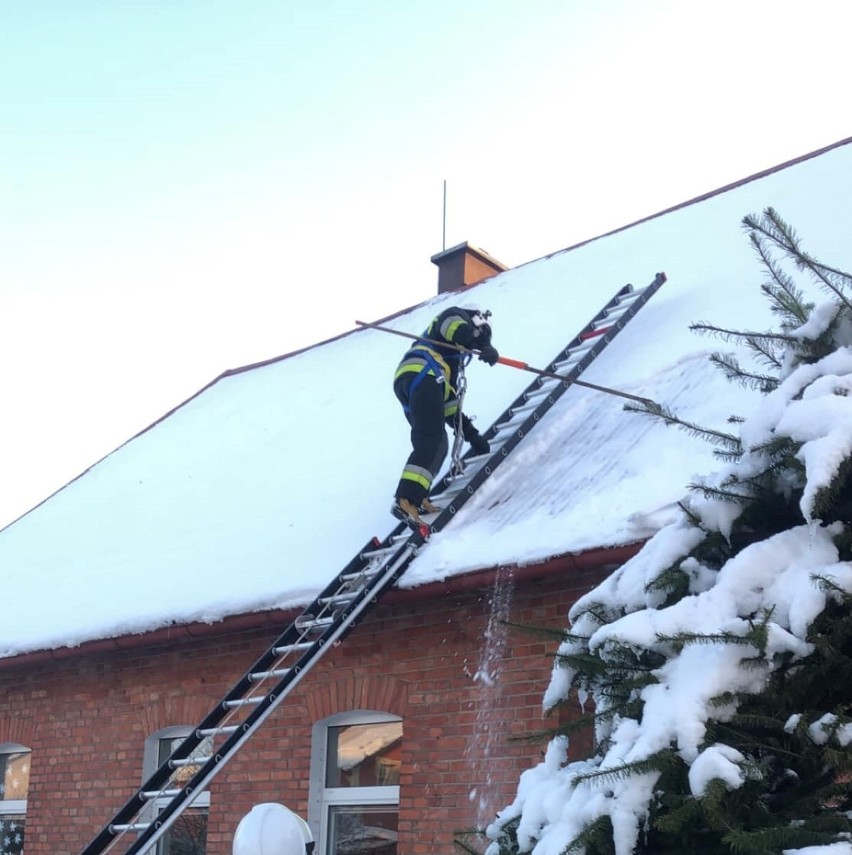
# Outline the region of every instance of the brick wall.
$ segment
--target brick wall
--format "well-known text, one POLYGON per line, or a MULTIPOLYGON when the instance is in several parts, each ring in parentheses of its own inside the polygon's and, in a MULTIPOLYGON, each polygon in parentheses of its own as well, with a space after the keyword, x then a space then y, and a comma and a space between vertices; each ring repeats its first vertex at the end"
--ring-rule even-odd
MULTIPOLYGON (((386 710, 403 718, 399 855, 453 852, 453 830, 482 824, 513 799, 520 773, 538 761, 544 746, 511 741, 553 723, 542 716, 541 699, 549 679, 556 643, 523 633, 494 620, 493 611, 518 623, 563 628, 569 605, 601 578, 599 570, 512 587, 506 574, 494 589, 430 598, 389 594, 337 648, 331 649, 212 784, 207 855, 230 855, 234 828, 256 802, 280 802, 307 817, 311 724, 325 716, 354 709, 386 710), (484 650, 496 651, 481 675, 484 650)), ((140 784, 145 737, 169 725, 197 724, 278 634, 268 628, 100 655, 0 670, 0 742, 19 742, 33 749, 26 835, 26 855, 76 855, 140 784)))

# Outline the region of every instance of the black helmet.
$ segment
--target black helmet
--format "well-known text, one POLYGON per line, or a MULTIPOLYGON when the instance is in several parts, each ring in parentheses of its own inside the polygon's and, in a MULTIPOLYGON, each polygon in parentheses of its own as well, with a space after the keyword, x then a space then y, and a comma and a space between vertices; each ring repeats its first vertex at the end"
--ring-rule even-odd
POLYGON ((476 327, 489 326, 488 321, 492 314, 490 310, 484 310, 476 306, 468 306, 464 308, 471 318, 471 323, 476 327))

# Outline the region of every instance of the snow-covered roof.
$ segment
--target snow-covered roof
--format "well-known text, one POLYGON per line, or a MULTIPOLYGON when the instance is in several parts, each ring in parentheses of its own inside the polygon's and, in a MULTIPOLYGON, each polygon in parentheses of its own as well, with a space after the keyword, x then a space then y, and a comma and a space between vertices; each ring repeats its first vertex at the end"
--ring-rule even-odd
MULTIPOLYGON (((187 623, 307 603, 374 534, 382 538, 396 525, 388 510, 409 446, 407 425, 391 388, 392 375, 406 343, 395 335, 360 327, 343 336, 277 360, 225 374, 139 435, 133 438, 0 533, 4 618, 0 626, 0 657, 187 623)), ((797 227, 809 252, 850 267, 848 198, 852 198, 852 139, 832 148, 594 240, 500 274, 464 293, 493 313, 494 342, 502 354, 543 368, 626 282, 644 287, 662 270, 669 280, 588 369, 581 379, 653 399, 701 425, 721 425, 731 413, 746 415, 756 396, 729 383, 707 361, 707 353, 728 346, 690 332, 689 324, 703 320, 738 329, 768 327, 772 323, 758 287, 763 274, 739 226, 743 216, 771 206, 797 227)), ((668 522, 693 475, 713 467, 708 444, 624 409, 624 399, 574 386, 443 531, 432 536, 398 584, 406 588, 500 564, 532 564, 559 555, 643 540, 668 522)), ((469 368, 466 409, 483 431, 532 379, 528 372, 474 361, 469 368)), ((386 325, 418 334, 438 311, 461 298, 447 293, 395 316, 386 325)), ((351 283, 329 282, 330 292, 351 283)))

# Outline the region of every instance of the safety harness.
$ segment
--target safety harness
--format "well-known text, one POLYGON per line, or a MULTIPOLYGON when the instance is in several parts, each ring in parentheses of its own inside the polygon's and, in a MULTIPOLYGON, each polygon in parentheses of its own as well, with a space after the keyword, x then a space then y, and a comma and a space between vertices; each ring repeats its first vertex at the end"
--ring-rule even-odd
MULTIPOLYGON (((445 376, 445 371, 427 346, 423 344, 414 346, 421 348, 416 351, 415 358, 424 361, 419 370, 412 366, 403 365, 397 372, 397 376, 408 371, 416 370, 416 374, 409 387, 409 400, 413 395, 414 391, 430 371, 434 374, 439 384, 447 382, 449 388, 449 381, 445 376)), ((403 409, 406 414, 410 411, 409 403, 403 403, 403 409)), ((445 401, 449 393, 445 392, 445 401)))

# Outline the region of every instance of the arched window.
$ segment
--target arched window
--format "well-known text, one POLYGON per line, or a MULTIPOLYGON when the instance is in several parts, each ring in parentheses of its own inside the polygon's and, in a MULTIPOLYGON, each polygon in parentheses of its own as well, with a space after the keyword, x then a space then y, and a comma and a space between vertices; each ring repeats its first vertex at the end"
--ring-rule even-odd
POLYGON ((0 855, 22 855, 23 851, 28 790, 30 774, 30 750, 23 746, 15 743, 0 743, 0 855))
POLYGON ((334 715, 313 725, 309 822, 317 842, 317 855, 360 855, 363 851, 375 855, 397 855, 400 755, 403 729, 400 717, 369 710, 334 715))
MULTIPOLYGON (((158 843, 155 851, 156 855, 206 855, 207 828, 210 799, 210 791, 203 791, 181 815, 158 843)), ((193 730, 193 726, 172 726, 161 730, 148 737, 145 742, 143 760, 143 781, 156 771, 168 758, 179 745, 193 730)), ((180 787, 197 771, 195 767, 185 767, 173 780, 174 788, 180 787)), ((208 756, 212 749, 212 739, 208 738, 202 741, 190 756, 208 756)), ((169 797, 152 801, 152 810, 155 816, 169 803, 169 797)))

